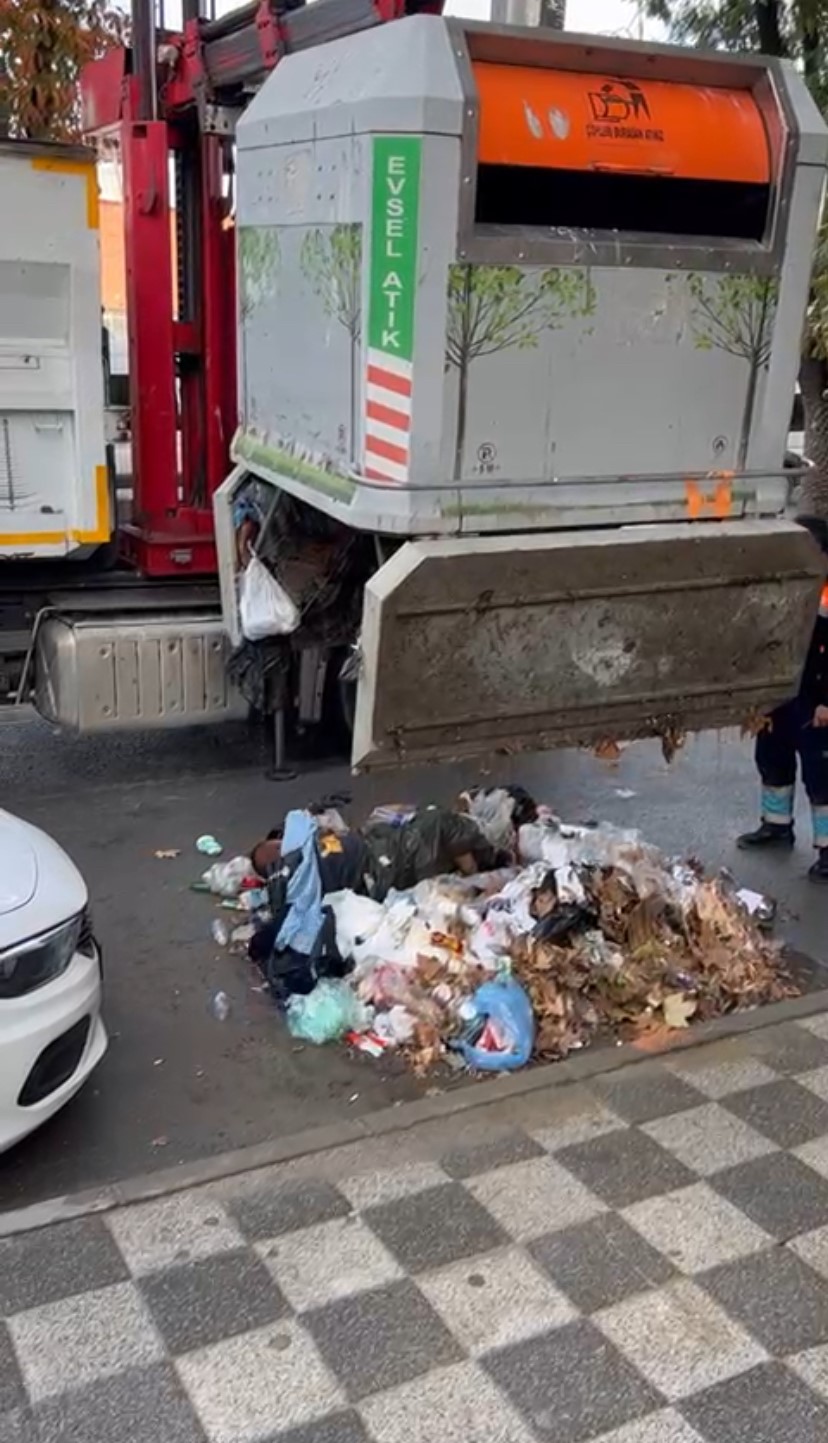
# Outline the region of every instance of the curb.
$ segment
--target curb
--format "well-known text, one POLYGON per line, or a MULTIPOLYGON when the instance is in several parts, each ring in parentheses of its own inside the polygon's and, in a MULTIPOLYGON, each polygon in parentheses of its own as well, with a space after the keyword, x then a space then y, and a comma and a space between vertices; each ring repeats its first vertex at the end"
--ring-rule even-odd
POLYGON ((542 1064, 521 1072, 505 1074, 492 1081, 468 1084, 450 1091, 374 1111, 358 1119, 346 1119, 268 1141, 91 1189, 56 1197, 0 1214, 0 1238, 108 1211, 134 1203, 162 1198, 191 1188, 414 1127, 552 1088, 587 1080, 678 1051, 687 1051, 704 1044, 747 1034, 828 1011, 828 988, 749 1011, 717 1018, 688 1029, 688 1035, 679 1034, 668 1048, 646 1052, 631 1044, 586 1051, 563 1061, 542 1064))

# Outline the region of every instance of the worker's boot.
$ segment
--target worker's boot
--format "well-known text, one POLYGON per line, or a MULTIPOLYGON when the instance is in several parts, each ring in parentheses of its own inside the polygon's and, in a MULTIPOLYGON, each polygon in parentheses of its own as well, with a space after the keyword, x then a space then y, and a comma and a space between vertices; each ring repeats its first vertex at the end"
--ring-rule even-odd
POLYGON ((789 850, 794 847, 795 839, 793 822, 775 823, 762 820, 758 828, 742 835, 737 840, 737 846, 743 850, 763 849, 770 850, 789 850))
POLYGON ((811 801, 811 811, 814 845, 817 851, 817 858, 809 870, 809 875, 812 880, 822 882, 828 882, 828 805, 811 801))

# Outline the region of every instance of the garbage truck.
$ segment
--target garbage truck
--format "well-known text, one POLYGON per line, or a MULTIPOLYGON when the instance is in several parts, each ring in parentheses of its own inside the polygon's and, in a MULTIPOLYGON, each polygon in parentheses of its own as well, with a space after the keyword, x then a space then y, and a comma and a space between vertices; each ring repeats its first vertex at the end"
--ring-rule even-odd
POLYGON ((783 62, 447 18, 414 0, 326 0, 286 10, 267 0, 209 21, 187 0, 183 35, 155 34, 144 0, 135 0, 132 52, 113 52, 83 76, 88 134, 120 128, 125 174, 134 498, 106 584, 49 593, 40 610, 23 681, 48 717, 87 729, 214 720, 247 701, 273 716, 280 748, 288 724, 325 722, 337 706, 352 730, 352 763, 361 769, 482 754, 744 724, 796 690, 824 578, 823 556, 794 517, 785 454, 825 171, 827 131, 796 69, 783 62), (249 624, 254 579, 276 593, 278 621, 249 624), (170 256, 169 204, 175 199, 178 242, 170 256))

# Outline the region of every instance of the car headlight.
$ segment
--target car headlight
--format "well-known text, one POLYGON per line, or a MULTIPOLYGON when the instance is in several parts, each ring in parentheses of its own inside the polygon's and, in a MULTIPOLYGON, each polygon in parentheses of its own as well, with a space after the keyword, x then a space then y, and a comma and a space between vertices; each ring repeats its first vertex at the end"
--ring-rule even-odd
POLYGON ((67 969, 78 947, 83 925, 83 916, 78 916, 60 926, 0 952, 0 1000, 20 997, 55 979, 67 969))

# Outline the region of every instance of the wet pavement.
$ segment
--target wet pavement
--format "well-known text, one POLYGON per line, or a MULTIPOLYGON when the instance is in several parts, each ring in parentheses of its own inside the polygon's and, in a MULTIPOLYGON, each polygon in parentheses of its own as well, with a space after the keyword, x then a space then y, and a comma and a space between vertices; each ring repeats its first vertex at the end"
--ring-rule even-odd
POLYGON ((290 1163, 23 1233, 0 1242, 0 1437, 7 1443, 219 1443, 627 1443, 823 1443, 828 1433, 828 1014, 599 1076, 590 1085, 560 1086, 290 1163))
POLYGON ((726 863, 748 884, 775 892, 781 904, 780 930, 793 945, 816 958, 828 958, 824 922, 828 893, 803 880, 809 859, 805 820, 797 853, 772 860, 735 854, 732 834, 753 821, 756 797, 749 745, 732 736, 707 736, 690 742, 668 768, 655 744, 631 747, 615 767, 582 752, 534 758, 496 758, 483 769, 467 766, 352 780, 344 766, 316 764, 294 782, 279 785, 263 779, 264 758, 245 728, 111 739, 62 737, 40 723, 10 723, 0 730, 0 795, 3 805, 49 830, 72 854, 88 880, 106 965, 106 1018, 113 1037, 108 1057, 86 1090, 40 1133, 0 1160, 0 1209, 210 1155, 367 1112, 420 1094, 432 1084, 338 1048, 300 1048, 287 1035, 245 962, 217 949, 209 933, 215 910, 209 899, 188 890, 204 864, 192 845, 201 832, 217 833, 228 855, 247 848, 277 822, 286 808, 333 790, 351 790, 355 821, 381 799, 447 800, 474 781, 519 780, 567 816, 641 827, 647 837, 670 851, 693 853, 713 867, 726 863), (209 1005, 217 988, 229 993, 233 1009, 227 1022, 217 1022, 209 1005), (181 848, 179 858, 160 862, 152 855, 157 848, 181 848))

